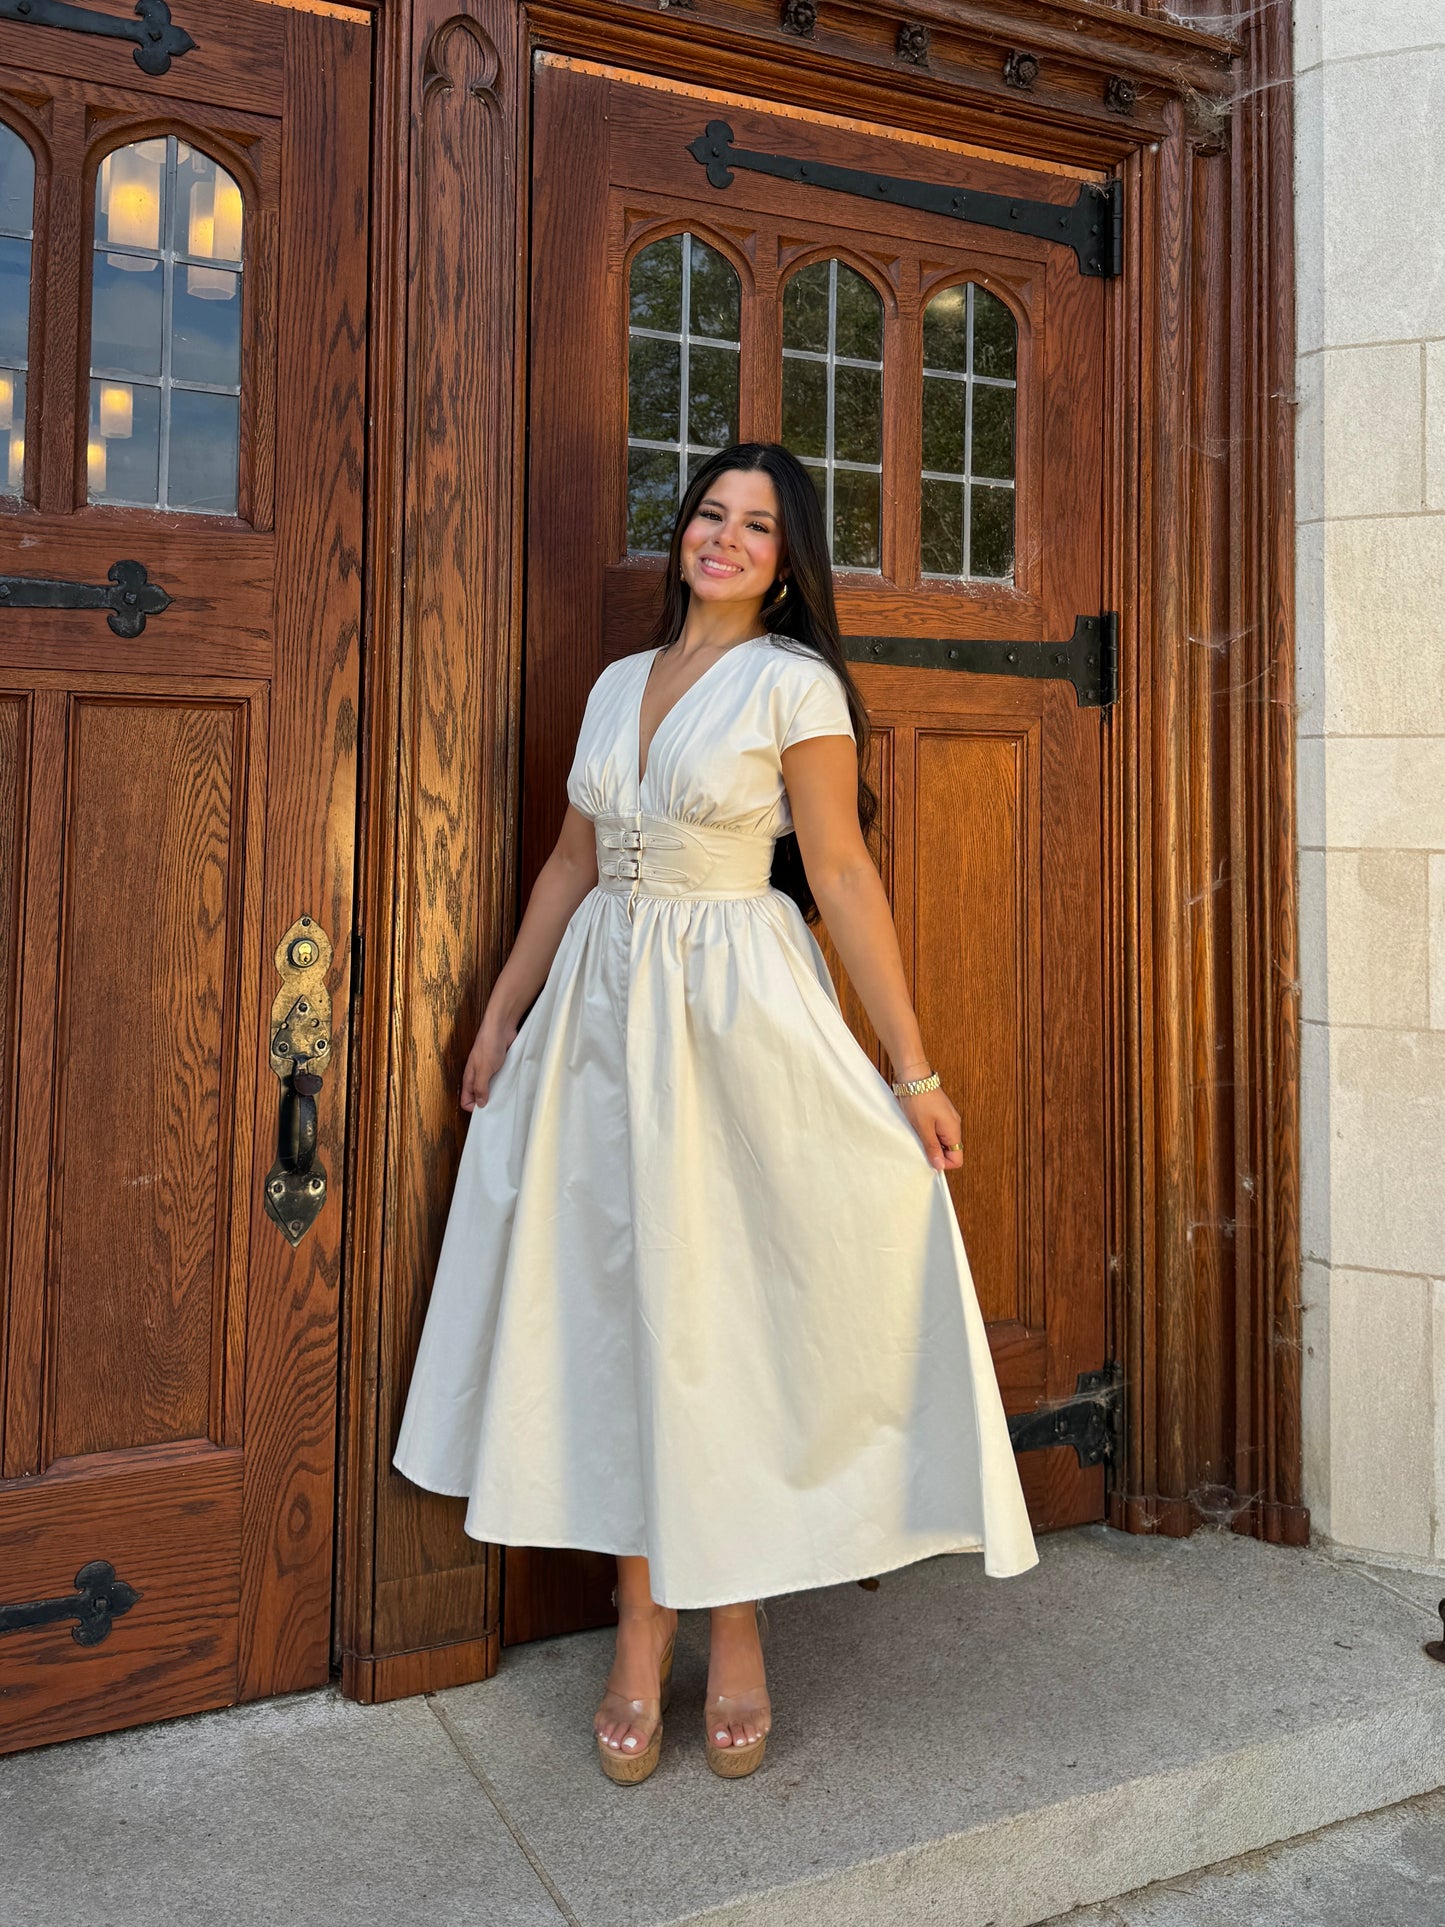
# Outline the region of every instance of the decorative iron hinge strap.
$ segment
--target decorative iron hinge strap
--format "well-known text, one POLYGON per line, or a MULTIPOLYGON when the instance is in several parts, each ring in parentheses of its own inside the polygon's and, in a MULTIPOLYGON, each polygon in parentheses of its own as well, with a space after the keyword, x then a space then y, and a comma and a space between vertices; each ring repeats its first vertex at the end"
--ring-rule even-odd
POLYGON ((1102 616, 1078 616, 1072 637, 1066 642, 1035 642, 988 639, 845 637, 844 652, 850 661, 967 671, 973 673, 1067 680, 1074 686, 1079 706, 1106 707, 1118 700, 1118 617, 1110 611, 1102 616))
POLYGON ((1066 1446, 1075 1450, 1080 1468, 1113 1461, 1117 1455, 1120 1404, 1123 1382, 1122 1368, 1111 1360, 1099 1371, 1078 1374, 1075 1394, 1062 1401, 1042 1406, 1030 1412, 1010 1416, 1007 1424, 1015 1453, 1066 1446))
POLYGON ((757 172, 798 183, 857 196, 874 202, 903 206, 969 223, 1022 234, 1072 247, 1083 275, 1113 278, 1123 272, 1123 206, 1120 180, 1082 184, 1073 205, 1039 201, 847 168, 827 163, 733 147, 733 131, 726 122, 712 121, 687 149, 706 170, 710 186, 721 191, 731 185, 734 168, 757 172))
POLYGON ((136 20, 129 20, 59 0, 0 0, 0 17, 28 24, 137 42, 133 56, 138 66, 149 75, 165 74, 173 58, 194 49, 198 44, 187 31, 172 24, 168 0, 135 0, 136 20))
POLYGON ((145 565, 131 558, 114 562, 108 570, 109 585, 38 577, 0 576, 0 608, 37 608, 70 610, 109 609, 108 625, 116 634, 132 639, 144 630, 147 616, 158 614, 170 605, 172 598, 158 583, 148 581, 145 565))
POLYGON ((96 1646, 108 1637, 114 1619, 130 1611, 143 1595, 118 1577, 111 1562, 96 1559, 83 1565, 76 1575, 76 1593, 45 1600, 0 1605, 0 1635, 74 1618, 78 1622, 72 1629, 72 1640, 83 1646, 96 1646))

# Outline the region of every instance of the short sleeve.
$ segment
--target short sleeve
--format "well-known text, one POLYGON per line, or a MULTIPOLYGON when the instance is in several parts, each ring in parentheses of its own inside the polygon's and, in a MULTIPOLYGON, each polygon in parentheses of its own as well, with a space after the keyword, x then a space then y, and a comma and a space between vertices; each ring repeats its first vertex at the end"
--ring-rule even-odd
POLYGON ((781 739, 780 748, 785 749, 797 742, 821 735, 838 734, 856 740, 844 688, 836 674, 823 663, 806 665, 801 694, 781 739))

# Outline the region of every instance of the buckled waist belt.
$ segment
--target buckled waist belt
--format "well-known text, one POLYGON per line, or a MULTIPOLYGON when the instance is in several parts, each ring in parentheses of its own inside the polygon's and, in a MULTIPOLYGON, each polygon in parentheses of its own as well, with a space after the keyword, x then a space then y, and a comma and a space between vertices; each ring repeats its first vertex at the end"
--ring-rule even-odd
POLYGON ((771 836, 718 830, 642 812, 632 816, 600 816, 594 820, 600 889, 625 895, 731 897, 761 894, 769 889, 774 840, 771 836))

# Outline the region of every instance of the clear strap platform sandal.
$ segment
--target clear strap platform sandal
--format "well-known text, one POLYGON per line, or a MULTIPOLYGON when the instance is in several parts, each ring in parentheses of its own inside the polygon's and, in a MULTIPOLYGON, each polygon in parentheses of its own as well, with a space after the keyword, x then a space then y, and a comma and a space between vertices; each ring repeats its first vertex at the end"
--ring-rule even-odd
MULTIPOLYGON (((652 1774, 659 1762, 663 1732, 662 1718, 670 1703, 672 1669, 676 1635, 674 1630, 660 1659, 660 1698, 630 1699, 607 1684, 594 1717, 594 1728, 600 1764, 607 1777, 619 1785, 638 1785, 652 1774), (644 1745, 625 1750, 625 1743, 613 1746, 595 1729, 602 1722, 628 1723, 648 1734, 644 1745)), ((615 1608, 618 1598, 614 1588, 612 1602, 615 1608)))
MULTIPOLYGON (((771 1702, 766 1684, 732 1695, 714 1694, 705 1700, 705 1738, 707 1763, 714 1773, 724 1778, 742 1778, 752 1773, 762 1764, 771 1723, 771 1702), (716 1737, 719 1731, 739 1724, 761 1726, 762 1730, 753 1741, 739 1744, 724 1740, 720 1745, 716 1737)), ((766 1641, 768 1633, 767 1615, 759 1600, 755 1607, 758 1617, 760 1643, 766 1641)))

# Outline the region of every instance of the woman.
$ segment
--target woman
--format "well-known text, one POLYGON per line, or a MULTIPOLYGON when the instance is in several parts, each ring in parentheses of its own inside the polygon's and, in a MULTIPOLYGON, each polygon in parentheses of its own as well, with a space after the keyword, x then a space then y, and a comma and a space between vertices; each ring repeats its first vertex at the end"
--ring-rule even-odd
POLYGON ((610 663, 591 687, 567 783, 568 809, 467 1058, 461 1100, 471 1119, 394 1464, 422 1487, 466 1497, 469 1535, 511 1545, 580 1547, 618 1555, 616 1656, 594 1722, 601 1765, 613 1780, 636 1784, 657 1765, 678 1608, 712 1609, 705 1748, 714 1771, 739 1778, 760 1764, 771 1720, 754 1600, 871 1575, 944 1551, 983 1550, 990 1575, 1018 1574, 1037 1562, 986 1337, 944 1173, 962 1163, 959 1116, 927 1062, 883 886, 864 839, 878 802, 861 775, 868 721, 842 656, 823 518, 808 472, 779 445, 742 443, 703 462, 681 502, 653 646, 610 663), (850 1032, 810 922, 820 913, 895 1072, 891 1088, 850 1032))

